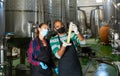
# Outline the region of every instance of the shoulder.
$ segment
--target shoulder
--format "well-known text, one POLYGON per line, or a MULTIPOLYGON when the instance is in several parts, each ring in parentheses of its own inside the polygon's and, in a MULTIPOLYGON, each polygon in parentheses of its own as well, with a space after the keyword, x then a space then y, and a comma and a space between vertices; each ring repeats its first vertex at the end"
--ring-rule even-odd
POLYGON ((34 43, 38 41, 38 39, 36 38, 32 40, 30 41, 34 43))
POLYGON ((50 40, 56 38, 58 38, 58 35, 56 35, 52 37, 51 36, 50 40))
POLYGON ((31 44, 36 46, 38 42, 38 38, 37 37, 32 40, 31 40, 30 44, 31 42, 31 44))
POLYGON ((56 36, 50 38, 50 43, 53 43, 58 41, 58 35, 54 35, 56 36))

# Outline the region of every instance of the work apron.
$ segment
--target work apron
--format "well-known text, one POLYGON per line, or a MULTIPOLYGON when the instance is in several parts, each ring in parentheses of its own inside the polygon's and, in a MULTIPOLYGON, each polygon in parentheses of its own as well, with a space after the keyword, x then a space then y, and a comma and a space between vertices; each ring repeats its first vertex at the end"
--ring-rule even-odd
POLYGON ((73 44, 73 42, 71 46, 67 46, 66 49, 66 50, 64 54, 61 58, 61 60, 60 58, 58 62, 59 72, 59 76, 82 76, 82 70, 79 59, 78 58, 76 50, 73 44))
POLYGON ((51 68, 47 68, 46 70, 42 69, 41 66, 35 66, 31 65, 31 69, 30 73, 31 75, 29 76, 52 76, 52 72, 51 68))
POLYGON ((43 69, 42 70, 41 65, 37 66, 31 65, 31 72, 30 70, 31 76, 52 76, 52 68, 49 62, 50 62, 50 49, 49 51, 48 47, 43 47, 42 43, 40 41, 39 43, 41 44, 38 44, 42 47, 40 47, 40 51, 38 55, 37 53, 37 59, 35 60, 40 61, 41 61, 45 63, 48 67, 47 69, 43 69))

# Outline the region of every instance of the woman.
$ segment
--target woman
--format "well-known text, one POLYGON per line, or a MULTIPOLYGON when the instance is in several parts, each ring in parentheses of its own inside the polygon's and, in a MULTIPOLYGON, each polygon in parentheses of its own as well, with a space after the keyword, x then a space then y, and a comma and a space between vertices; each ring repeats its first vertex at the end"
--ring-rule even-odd
POLYGON ((53 67, 56 73, 58 72, 58 69, 56 68, 54 63, 53 62, 51 56, 52 58, 51 53, 52 55, 48 41, 45 39, 46 34, 47 36, 48 30, 48 25, 45 23, 43 23, 39 25, 36 38, 30 42, 28 53, 28 61, 31 65, 31 72, 30 70, 31 76, 52 76, 52 69, 53 67))

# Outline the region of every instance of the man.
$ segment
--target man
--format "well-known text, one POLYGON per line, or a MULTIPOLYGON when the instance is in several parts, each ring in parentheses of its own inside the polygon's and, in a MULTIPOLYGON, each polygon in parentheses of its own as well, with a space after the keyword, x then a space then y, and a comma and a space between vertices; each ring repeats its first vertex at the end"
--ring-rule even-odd
POLYGON ((81 34, 79 33, 77 28, 75 24, 73 24, 72 29, 74 32, 73 31, 70 39, 70 43, 66 43, 68 35, 69 34, 65 32, 65 27, 63 23, 59 20, 57 20, 53 23, 54 25, 54 29, 56 33, 57 31, 57 35, 53 37, 50 39, 50 43, 52 50, 53 54, 60 60, 58 60, 59 76, 82 76, 82 69, 78 58, 77 53, 75 46, 75 43, 82 44, 80 43, 85 44, 85 40, 84 40, 83 36, 79 35, 81 34))

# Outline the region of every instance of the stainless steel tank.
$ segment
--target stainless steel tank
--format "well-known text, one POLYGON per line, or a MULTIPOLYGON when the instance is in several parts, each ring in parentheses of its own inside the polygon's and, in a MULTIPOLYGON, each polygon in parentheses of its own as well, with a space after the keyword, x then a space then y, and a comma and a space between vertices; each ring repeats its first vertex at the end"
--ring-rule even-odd
POLYGON ((43 5, 44 17, 44 21, 50 25, 50 29, 52 26, 51 27, 52 20, 52 3, 53 5, 52 0, 41 0, 43 1, 43 5))
POLYGON ((109 23, 111 28, 118 32, 120 35, 120 14, 119 16, 120 11, 120 7, 119 3, 120 5, 120 0, 105 0, 104 4, 103 2, 103 7, 104 13, 105 21, 109 23))
POLYGON ((5 15, 6 14, 5 20, 6 18, 5 22, 6 24, 5 31, 8 32, 14 32, 16 37, 20 37, 20 38, 24 37, 28 37, 32 36, 30 34, 31 30, 30 32, 30 25, 29 27, 28 22, 33 22, 34 24, 37 20, 36 18, 36 14, 38 11, 36 9, 36 1, 38 0, 6 0, 6 8, 5 13, 6 11, 5 15))
POLYGON ((75 23, 77 19, 76 18, 76 1, 70 0, 56 0, 58 1, 54 0, 6 0, 6 26, 5 31, 8 32, 14 32, 16 37, 31 37, 31 35, 30 30, 31 26, 29 26, 29 22, 32 23, 30 22, 36 23, 37 20, 39 23, 44 22, 48 23, 51 29, 52 27, 53 29, 53 24, 54 20, 58 20, 57 19, 61 20, 66 24, 68 22, 73 21, 75 23))
POLYGON ((84 10, 79 9, 77 13, 78 17, 78 25, 79 29, 83 35, 85 32, 86 30, 87 32, 87 19, 86 14, 84 10))
POLYGON ((5 32, 5 5, 4 0, 0 0, 0 38, 5 32))
POLYGON ((58 1, 54 0, 43 0, 44 5, 43 3, 44 11, 44 21, 48 23, 51 29, 53 30, 53 22, 56 20, 61 20, 66 21, 62 19, 66 18, 65 17, 65 1, 61 0, 56 0, 58 1))
POLYGON ((113 1, 115 0, 105 0, 103 4, 104 14, 104 16, 105 22, 109 22, 113 16, 114 18, 115 16, 115 9, 113 5, 113 1))
POLYGON ((70 22, 71 21, 73 21, 75 24, 76 20, 76 0, 75 1, 73 0, 43 0, 44 5, 43 3, 44 7, 43 5, 44 8, 44 21, 50 24, 50 26, 53 30, 53 22, 56 20, 61 20, 66 24, 70 22))
POLYGON ((4 49, 3 42, 0 42, 0 64, 3 64, 4 62, 4 49))
POLYGON ((98 35, 99 30, 101 26, 101 22, 104 21, 103 14, 103 10, 100 8, 98 7, 100 6, 96 7, 96 9, 91 10, 90 20, 90 24, 92 35, 93 37, 97 37, 98 35))
POLYGON ((65 1, 64 5, 65 3, 65 8, 64 6, 65 11, 65 15, 66 19, 65 17, 66 23, 69 23, 71 21, 76 24, 77 24, 77 3, 76 2, 78 1, 74 0, 63 0, 65 1))
POLYGON ((58 1, 54 0, 43 0, 43 5, 44 17, 44 21, 49 24, 50 27, 53 31, 53 24, 54 20, 59 20, 57 19, 62 20, 61 17, 62 17, 62 13, 61 15, 62 11, 61 5, 62 3, 61 4, 62 0, 56 0, 58 1))

